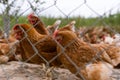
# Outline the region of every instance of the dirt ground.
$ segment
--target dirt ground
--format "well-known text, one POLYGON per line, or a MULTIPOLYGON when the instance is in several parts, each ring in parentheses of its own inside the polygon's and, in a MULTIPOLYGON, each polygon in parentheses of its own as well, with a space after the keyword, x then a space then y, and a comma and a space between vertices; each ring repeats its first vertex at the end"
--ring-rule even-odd
MULTIPOLYGON (((75 74, 70 73, 67 69, 55 68, 45 68, 47 67, 43 64, 44 65, 38 65, 26 63, 13 61, 14 62, 9 62, 5 64, 1 64, 0 67, 0 80, 81 80, 74 75, 75 74)), ((113 73, 112 77, 117 78, 114 80, 120 80, 120 71, 119 69, 115 69, 113 72, 113 73)))

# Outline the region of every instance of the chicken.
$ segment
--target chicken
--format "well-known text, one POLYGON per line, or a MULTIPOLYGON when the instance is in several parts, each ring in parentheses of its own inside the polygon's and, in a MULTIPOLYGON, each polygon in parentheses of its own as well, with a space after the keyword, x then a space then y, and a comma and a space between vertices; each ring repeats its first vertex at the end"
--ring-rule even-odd
POLYGON ((120 69, 120 64, 118 64, 118 65, 113 68, 117 68, 120 69))
POLYGON ((97 56, 99 59, 103 59, 102 60, 111 64, 112 62, 110 57, 107 53, 104 48, 101 47, 101 44, 90 44, 91 46, 97 54, 97 56))
POLYGON ((93 47, 94 50, 97 54, 98 52, 98 57, 106 62, 110 63, 113 67, 117 67, 115 66, 119 67, 120 61, 120 48, 114 44, 111 44, 101 43, 99 44, 90 44, 92 48, 93 47))
POLYGON ((59 26, 61 22, 61 20, 59 20, 55 21, 56 22, 52 25, 48 25, 47 27, 47 31, 48 30, 50 34, 54 34, 52 33, 57 29, 58 29, 59 26))
POLYGON ((93 44, 98 43, 100 42, 99 38, 99 34, 100 34, 102 30, 100 28, 96 27, 92 27, 84 29, 84 31, 82 31, 82 36, 84 40, 85 41, 93 44))
POLYGON ((10 57, 6 56, 0 49, 0 64, 3 63, 4 63, 8 62, 9 58, 10 57))
POLYGON ((118 66, 116 65, 120 64, 120 48, 118 46, 107 44, 99 44, 97 45, 104 49, 104 52, 105 50, 107 54, 110 58, 111 60, 110 63, 114 66, 118 66))
POLYGON ((89 80, 114 80, 110 77, 112 76, 112 72, 113 66, 105 62, 97 62, 99 63, 90 64, 86 66, 86 69, 88 77, 89 80))
MULTIPOLYGON (((99 58, 100 57, 105 61, 113 65, 114 66, 116 66, 120 64, 120 48, 115 46, 116 45, 111 44, 113 45, 110 44, 88 44, 92 46, 90 47, 93 47, 95 52, 99 54, 99 58)), ((73 31, 71 26, 68 26, 67 25, 67 29, 66 26, 64 28, 63 26, 60 30, 59 28, 59 31, 62 30, 60 31, 65 30, 69 30, 74 32, 74 29, 73 31)), ((93 32, 91 33, 94 33, 95 32, 96 34, 95 30, 99 32, 100 34, 101 30, 101 28, 99 31, 99 28, 94 28, 93 32)), ((74 23, 76 22, 72 21, 71 23, 74 23)), ((71 25, 74 26, 74 25, 75 24, 71 25)), ((92 38, 91 39, 93 42, 92 38)), ((96 43, 96 39, 95 42, 96 43)), ((69 25, 70 23, 68 24, 69 25)))
MULTIPOLYGON (((99 54, 94 51, 94 48, 87 43, 80 40, 74 32, 68 30, 64 31, 58 31, 60 30, 56 31, 55 31, 53 36, 56 40, 58 44, 57 46, 57 50, 59 57, 60 60, 65 67, 65 68, 69 69, 72 73, 77 74, 78 74, 77 76, 81 78, 82 76, 82 79, 89 80, 97 80, 97 77, 100 80, 106 79, 104 80, 110 80, 107 78, 110 78, 111 73, 108 72, 112 72, 110 68, 109 70, 109 67, 105 66, 106 64, 102 63, 101 59, 97 58, 97 54, 99 54), (106 76, 100 74, 103 74, 103 71, 106 76), (96 72, 96 77, 94 77, 95 75, 96 72)), ((106 63, 111 66, 112 69, 112 65, 106 63)), ((100 58, 105 58, 103 57, 102 57, 100 58)))
MULTIPOLYGON (((104 26, 100 26, 98 27, 88 27, 90 28, 86 27, 79 27, 81 28, 77 30, 78 34, 78 35, 81 39, 81 36, 85 42, 88 42, 93 44, 100 43, 102 41, 109 42, 108 41, 109 38, 105 41, 105 38, 108 34, 111 38, 112 35, 114 35, 114 33, 109 31, 107 28, 105 30, 104 26)), ((112 38, 111 41, 109 41, 111 44, 112 38)))
POLYGON ((80 40, 74 32, 66 30, 67 31, 58 31, 60 30, 54 32, 54 36, 53 36, 59 44, 58 43, 57 50, 59 56, 60 54, 59 58, 62 63, 65 67, 65 68, 69 69, 72 73, 77 73, 75 72, 79 71, 79 69, 85 68, 85 65, 90 62, 95 61, 95 62, 100 60, 94 60, 94 56, 95 57, 97 53, 95 53, 95 51, 86 43, 80 40))
POLYGON ((20 40, 20 46, 21 44, 23 51, 24 49, 24 53, 22 54, 22 58, 27 62, 29 62, 37 64, 46 63, 46 64, 50 63, 50 65, 58 66, 61 65, 61 64, 58 59, 54 58, 56 59, 52 59, 57 55, 56 50, 56 46, 57 46, 55 42, 52 38, 51 36, 47 35, 43 35, 37 32, 35 28, 30 25, 26 24, 16 24, 13 28, 14 31, 16 35, 15 34, 16 39, 20 40))
POLYGON ((42 22, 40 18, 39 18, 33 14, 29 14, 31 15, 28 15, 28 19, 29 23, 33 25, 38 32, 42 34, 50 34, 48 33, 52 34, 56 28, 58 28, 61 22, 61 20, 57 20, 53 25, 48 25, 46 29, 45 26, 43 22, 42 22))
POLYGON ((18 55, 15 54, 16 48, 17 44, 18 46, 18 41, 14 41, 16 42, 6 43, 0 43, 0 62, 3 62, 1 63, 6 62, 13 60, 18 60, 16 59, 18 55))
POLYGON ((17 40, 14 38, 14 34, 13 31, 11 31, 9 37, 8 38, 4 37, 3 36, 0 40, 0 43, 8 43, 15 42, 17 40))
MULTIPOLYGON (((41 34, 48 34, 48 32, 45 28, 45 24, 40 20, 42 19, 40 19, 32 13, 29 15, 27 16, 29 17, 27 17, 30 24, 35 27, 36 30, 41 34)), ((15 53, 20 55, 21 54, 23 60, 26 60, 25 56, 24 56, 26 49, 25 52, 22 46, 23 46, 23 43, 22 45, 20 41, 20 43, 17 47, 16 51, 17 52, 15 53)), ((23 42, 25 42, 24 40, 23 42)))
POLYGON ((5 33, 2 35, 4 35, 0 40, 0 63, 5 63, 9 61, 12 61, 21 60, 21 58, 20 54, 16 53, 17 47, 19 45, 19 41, 15 39, 14 35, 16 35, 12 32, 14 31, 10 31, 9 37, 7 37, 9 38, 5 37, 5 33))
POLYGON ((105 43, 113 45, 111 44, 113 44, 117 46, 120 46, 120 34, 115 34, 112 36, 109 34, 105 34, 107 35, 103 35, 102 39, 101 37, 102 41, 101 43, 105 43))
MULTIPOLYGON (((0 55, 0 64, 7 63, 9 61, 9 57, 5 55, 0 55)), ((1 53, 0 52, 0 54, 1 54, 1 53)))
POLYGON ((28 15, 28 19, 29 23, 33 25, 37 31, 41 34, 49 34, 48 30, 45 28, 45 24, 41 21, 41 19, 36 16, 32 13, 33 14, 28 15))
POLYGON ((75 23, 77 22, 74 21, 72 21, 63 27, 59 29, 59 31, 68 30, 75 32, 75 23))

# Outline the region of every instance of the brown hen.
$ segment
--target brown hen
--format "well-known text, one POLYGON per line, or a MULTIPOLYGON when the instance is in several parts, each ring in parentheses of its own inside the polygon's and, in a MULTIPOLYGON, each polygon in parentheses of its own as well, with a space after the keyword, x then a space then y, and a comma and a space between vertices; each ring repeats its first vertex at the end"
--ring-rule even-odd
POLYGON ((98 44, 98 46, 104 49, 104 50, 110 58, 111 59, 109 63, 113 65, 114 66, 116 66, 120 64, 120 48, 117 46, 109 44, 98 44))
MULTIPOLYGON (((79 39, 75 33, 71 31, 67 30, 65 31, 61 31, 57 30, 59 31, 54 32, 54 36, 53 36, 56 40, 58 42, 57 51, 59 56, 60 54, 59 58, 62 63, 65 67, 65 68, 69 69, 72 73, 80 73, 78 72, 82 73, 78 75, 76 76, 82 77, 84 76, 85 79, 88 80, 92 80, 87 78, 89 78, 87 74, 88 74, 87 70, 86 69, 86 65, 92 63, 100 62, 102 60, 98 58, 97 59, 97 54, 98 56, 97 52, 95 52, 94 48, 87 43, 79 39), (81 74, 84 75, 82 76, 81 75, 81 74)), ((102 73, 101 72, 97 72, 100 73, 97 75, 101 76, 102 73)), ((98 71, 98 69, 95 70, 94 68, 94 71, 98 71)), ((89 74, 93 76, 95 75, 89 74)), ((102 58, 104 58, 103 56, 102 58)), ((96 80, 95 78, 94 80, 96 80)))
POLYGON ((77 22, 74 21, 69 22, 68 24, 61 28, 59 28, 59 31, 68 30, 75 32, 75 23, 77 22))
POLYGON ((63 64, 65 64, 63 65, 73 73, 76 73, 77 72, 79 68, 84 68, 86 64, 93 60, 93 59, 96 55, 95 51, 86 43, 80 40, 74 32, 66 30, 67 31, 58 31, 54 32, 54 36, 57 41, 62 45, 60 46, 59 44, 57 47, 58 54, 60 54, 59 58, 62 63, 63 64))
POLYGON ((56 44, 54 40, 53 40, 51 36, 47 35, 43 35, 38 33, 31 25, 25 24, 18 24, 14 26, 13 29, 16 35, 16 37, 15 35, 16 39, 20 40, 20 46, 21 44, 23 51, 24 49, 24 53, 22 55, 23 59, 29 62, 37 64, 44 63, 48 63, 49 61, 50 65, 59 66, 61 63, 56 59, 52 59, 57 55, 56 50, 56 44))
POLYGON ((49 25, 48 24, 47 29, 51 35, 52 34, 53 34, 56 29, 58 29, 59 26, 61 22, 61 20, 56 20, 53 25, 49 25))
POLYGON ((40 18, 36 16, 32 13, 33 14, 28 15, 28 19, 29 23, 33 25, 37 31, 41 34, 49 34, 48 30, 45 28, 45 25, 40 18))

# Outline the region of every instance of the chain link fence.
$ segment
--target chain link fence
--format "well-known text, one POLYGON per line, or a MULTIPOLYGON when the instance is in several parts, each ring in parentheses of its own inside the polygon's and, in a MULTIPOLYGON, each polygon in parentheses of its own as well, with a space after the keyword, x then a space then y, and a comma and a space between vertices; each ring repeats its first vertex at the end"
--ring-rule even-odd
MULTIPOLYGON (((88 3, 87 0, 83 0, 79 5, 74 8, 67 14, 56 4, 58 4, 58 0, 52 0, 52 3, 49 3, 49 5, 45 5, 47 1, 35 0, 32 1, 28 0, 10 0, 12 1, 6 0, 1 0, 0 5, 1 3, 0 9, 1 25, 0 23, 1 34, 0 49, 1 47, 0 55, 1 55, 0 59, 1 63, 3 63, 7 61, 16 61, 16 59, 18 63, 15 63, 17 62, 1 64, 0 67, 1 67, 0 72, 1 70, 0 80, 120 80, 120 65, 119 67, 120 61, 120 50, 119 46, 120 40, 120 36, 117 36, 117 40, 116 42, 114 38, 116 34, 119 35, 119 31, 118 33, 111 25, 104 21, 104 17, 108 15, 106 14, 112 15, 111 11, 117 8, 119 13, 119 4, 107 11, 102 14, 102 15, 94 10, 88 3), (31 31, 35 28, 36 30, 39 23, 44 26, 44 19, 42 23, 41 19, 42 18, 38 16, 42 14, 42 12, 46 11, 51 8, 52 7, 53 7, 59 11, 64 17, 66 19, 67 25, 63 25, 63 27, 58 30, 64 33, 64 26, 75 28, 75 32, 70 30, 71 33, 76 34, 77 34, 77 38, 75 37, 70 41, 71 38, 68 37, 68 39, 64 38, 63 39, 67 40, 66 43, 69 42, 69 44, 61 44, 58 40, 53 38, 53 34, 48 34, 51 32, 55 31, 55 28, 54 30, 47 33, 46 33, 39 38, 38 39, 39 34, 38 33, 34 34, 34 31, 31 31), (70 22, 71 15, 79 9, 84 6, 86 7, 97 16, 97 19, 91 24, 86 27, 74 27, 75 21, 76 20, 70 22), (27 24, 29 20, 26 16, 27 15, 28 15, 30 19, 36 20, 36 18, 34 19, 30 17, 34 15, 33 14, 29 15, 31 12, 32 12, 40 19, 36 24, 32 24, 32 21, 31 23, 33 26, 26 30, 21 23, 26 24, 27 24), (12 32, 11 27, 13 30, 13 26, 20 29, 23 33, 18 33, 18 34, 23 37, 19 40, 14 39, 13 35, 15 36, 12 32), (103 25, 100 28, 97 24, 100 22, 103 25), (38 66, 34 64, 41 64, 39 63, 45 63, 38 66), (33 65, 31 64, 25 64, 28 63, 34 63, 33 65), (42 5, 48 6, 46 7, 42 7, 42 5), (74 74, 70 74, 69 71, 73 73, 74 74), (57 66, 57 69, 52 67, 54 67, 57 66), (20 35, 24 33, 24 35, 25 36, 20 35), (97 28, 94 26, 98 26, 97 28), (110 42, 112 39, 112 43, 110 42), (21 18, 26 17, 23 19, 21 18), (32 36, 28 35, 31 34, 32 36), (75 75, 74 77, 72 76, 75 75)), ((49 24, 53 27, 57 27, 64 22, 57 20, 53 25, 49 24)), ((73 35, 68 32, 68 36, 73 35)), ((68 3, 66 5, 70 3, 68 1, 68 3)), ((48 26, 46 29, 49 28, 48 26)))

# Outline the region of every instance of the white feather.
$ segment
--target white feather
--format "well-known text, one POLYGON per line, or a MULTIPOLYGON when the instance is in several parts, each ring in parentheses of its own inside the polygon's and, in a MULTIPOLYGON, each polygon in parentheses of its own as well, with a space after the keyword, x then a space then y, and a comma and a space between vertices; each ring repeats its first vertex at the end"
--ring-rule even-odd
POLYGON ((105 38, 104 42, 110 44, 112 44, 114 40, 114 39, 108 36, 106 37, 105 38))

